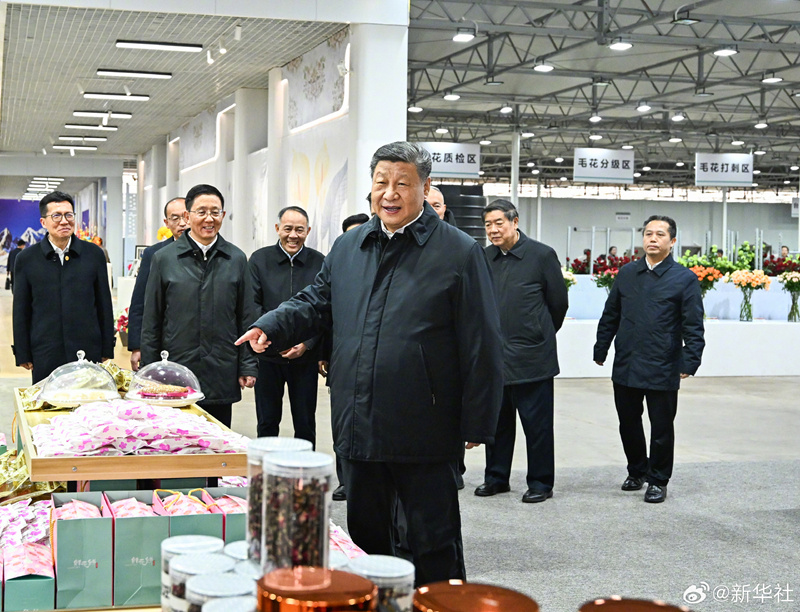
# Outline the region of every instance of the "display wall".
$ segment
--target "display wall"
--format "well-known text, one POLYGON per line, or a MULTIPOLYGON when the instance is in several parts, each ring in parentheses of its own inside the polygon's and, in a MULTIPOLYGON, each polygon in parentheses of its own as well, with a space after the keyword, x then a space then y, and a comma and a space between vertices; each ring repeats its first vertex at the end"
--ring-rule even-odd
POLYGON ((41 226, 38 206, 38 202, 27 200, 0 199, 0 272, 5 273, 8 254, 12 249, 16 248, 16 243, 19 239, 23 239, 29 244, 34 244, 46 235, 46 230, 41 226))

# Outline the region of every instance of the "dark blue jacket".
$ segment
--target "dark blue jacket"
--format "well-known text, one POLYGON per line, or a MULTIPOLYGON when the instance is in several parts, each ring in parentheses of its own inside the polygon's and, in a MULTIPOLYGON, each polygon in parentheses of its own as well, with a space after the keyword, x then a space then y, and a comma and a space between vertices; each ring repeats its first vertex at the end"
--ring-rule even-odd
POLYGON ((388 240, 377 217, 337 238, 314 283, 256 322, 280 351, 333 325, 330 373, 332 423, 336 454, 356 461, 433 462, 459 459, 464 442, 493 442, 502 395, 502 344, 490 270, 482 248, 463 232, 441 221, 431 207, 425 203, 422 217, 388 240))
POLYGON ((676 390, 680 387, 680 373, 695 374, 700 365, 704 345, 703 307, 700 286, 694 273, 678 263, 670 255, 651 271, 647 268, 645 257, 621 268, 608 297, 597 331, 597 339, 594 349, 594 361, 605 362, 612 339, 616 336, 612 379, 615 383, 630 387, 657 390, 676 390))
POLYGON ((143 252, 130 304, 128 316, 129 320, 128 327, 128 350, 132 352, 141 348, 141 332, 146 288, 153 256, 157 252, 175 241, 172 237, 147 247, 143 252))

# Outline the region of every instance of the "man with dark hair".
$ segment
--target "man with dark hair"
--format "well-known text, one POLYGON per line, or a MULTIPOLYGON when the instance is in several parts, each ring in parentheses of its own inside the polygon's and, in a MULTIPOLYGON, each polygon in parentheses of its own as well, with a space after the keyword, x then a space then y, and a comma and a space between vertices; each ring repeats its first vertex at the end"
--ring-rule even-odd
MULTIPOLYGON (((314 444, 316 439, 316 423, 315 419, 318 383, 318 362, 320 358, 320 336, 315 334, 283 352, 267 351, 258 358, 258 379, 255 386, 258 437, 278 436, 283 409, 284 386, 288 387, 295 437, 307 440, 314 444)), ((274 309, 313 282, 323 263, 324 257, 321 253, 304 245, 311 229, 306 211, 299 206, 289 206, 280 211, 275 228, 278 238, 277 244, 256 250, 250 257, 249 264, 257 310, 256 316, 260 316, 274 309)))
POLYGON ((332 326, 331 409, 336 454, 341 457, 344 470, 349 534, 367 553, 392 555, 395 551, 393 512, 398 496, 407 515, 409 540, 418 584, 465 577, 458 497, 454 472, 463 444, 492 443, 502 391, 500 330, 489 267, 481 247, 467 235, 441 221, 425 200, 430 185, 431 155, 420 145, 399 141, 378 148, 371 161, 373 218, 367 223, 337 238, 314 284, 260 319, 237 343, 248 342, 259 353, 272 343, 279 351, 332 326))
POLYGON ((16 244, 16 248, 10 251, 7 258, 7 274, 9 281, 9 287, 13 293, 14 273, 14 267, 16 259, 21 252, 26 248, 27 244, 23 239, 19 239, 16 244))
POLYGON ((57 367, 76 360, 77 351, 83 350, 87 360, 98 362, 113 359, 115 342, 114 319, 105 256, 99 247, 74 236, 75 220, 74 199, 68 194, 56 190, 42 198, 39 206, 42 226, 48 231, 48 236, 18 255, 14 268, 15 285, 13 308, 14 349, 17 365, 32 371, 33 383, 43 380, 57 367))
POLYGON ((189 229, 172 243, 154 254, 146 288, 141 339, 141 361, 143 365, 158 361, 162 350, 169 351, 169 359, 187 367, 198 377, 205 399, 198 404, 230 428, 232 416, 232 404, 241 400, 241 388, 255 386, 257 371, 256 359, 243 347, 236 349, 232 344, 247 328, 254 315, 253 299, 246 255, 218 233, 225 215, 223 195, 213 186, 201 184, 190 189, 185 198, 189 229))
POLYGON ((519 413, 526 440, 527 458, 527 489, 521 500, 527 503, 542 502, 551 497, 554 484, 554 378, 559 372, 556 341, 556 333, 561 327, 568 308, 568 297, 558 257, 552 248, 529 238, 519 230, 519 214, 511 201, 499 199, 486 206, 482 214, 486 233, 491 243, 485 249, 492 270, 504 344, 504 381, 503 398, 494 444, 486 445, 486 466, 484 483, 475 490, 475 495, 485 497, 508 491, 516 433, 516 413, 519 413))
POLYGON ((133 371, 138 371, 141 358, 141 332, 146 288, 149 276, 152 259, 155 253, 177 240, 183 233, 187 227, 188 215, 183 197, 177 197, 168 201, 164 209, 164 223, 173 236, 146 248, 142 254, 129 309, 128 318, 128 348, 131 352, 130 362, 133 371))
POLYGON ((358 226, 368 222, 370 217, 364 213, 359 213, 350 216, 345 219, 342 223, 342 232, 344 233, 358 226))
POLYGON ((674 462, 674 425, 680 381, 695 373, 700 365, 704 345, 703 306, 699 283, 694 273, 674 261, 671 251, 676 241, 677 228, 674 219, 655 215, 646 220, 643 227, 644 257, 621 268, 611 290, 598 326, 594 355, 595 362, 603 366, 612 341, 616 335, 612 379, 621 439, 627 460, 628 476, 622 484, 622 491, 640 490, 646 480, 649 484, 644 497, 644 502, 659 503, 665 500, 674 462), (648 455, 642 420, 645 398, 651 425, 650 451, 648 455))
POLYGON ((781 245, 780 257, 781 259, 785 259, 789 257, 790 255, 789 247, 785 245, 781 245))

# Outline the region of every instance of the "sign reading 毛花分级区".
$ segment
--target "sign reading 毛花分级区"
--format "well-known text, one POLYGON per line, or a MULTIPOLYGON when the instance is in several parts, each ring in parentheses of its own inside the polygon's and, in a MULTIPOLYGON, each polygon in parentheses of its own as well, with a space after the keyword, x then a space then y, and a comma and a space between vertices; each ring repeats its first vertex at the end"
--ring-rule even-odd
POLYGON ((448 142, 423 142, 417 143, 431 153, 432 159, 432 166, 431 177, 478 178, 480 169, 480 145, 448 142))
POLYGON ((593 148, 575 148, 574 153, 573 181, 580 182, 633 184, 634 162, 634 150, 624 150, 593 148))
POLYGON ((695 186, 718 186, 751 187, 753 180, 753 155, 741 153, 695 153, 695 186))

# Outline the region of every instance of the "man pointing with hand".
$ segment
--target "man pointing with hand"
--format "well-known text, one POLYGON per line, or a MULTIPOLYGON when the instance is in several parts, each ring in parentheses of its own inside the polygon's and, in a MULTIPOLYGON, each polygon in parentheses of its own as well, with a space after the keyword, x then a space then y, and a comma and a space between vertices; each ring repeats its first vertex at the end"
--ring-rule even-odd
POLYGON ((422 146, 399 141, 380 147, 371 160, 372 184, 371 198, 376 217, 338 238, 314 283, 277 308, 261 317, 236 343, 248 341, 256 353, 271 345, 280 352, 327 329, 333 330, 330 374, 332 422, 336 454, 341 458, 345 477, 349 532, 357 544, 370 554, 394 554, 393 511, 396 496, 408 515, 408 543, 412 552, 418 584, 465 577, 456 478, 457 464, 464 442, 469 447, 493 441, 502 394, 502 349, 499 323, 490 270, 482 249, 471 237, 441 221, 424 199, 430 187, 431 156, 422 146))

